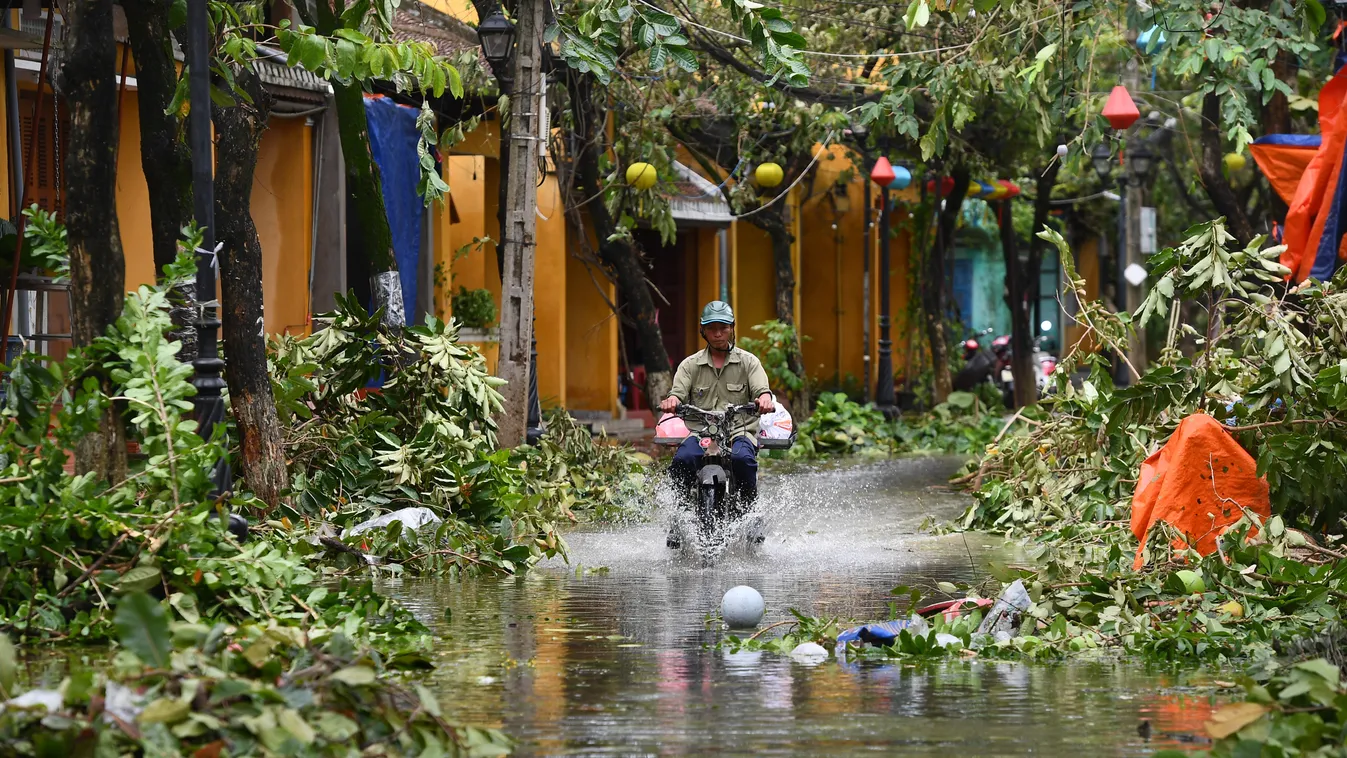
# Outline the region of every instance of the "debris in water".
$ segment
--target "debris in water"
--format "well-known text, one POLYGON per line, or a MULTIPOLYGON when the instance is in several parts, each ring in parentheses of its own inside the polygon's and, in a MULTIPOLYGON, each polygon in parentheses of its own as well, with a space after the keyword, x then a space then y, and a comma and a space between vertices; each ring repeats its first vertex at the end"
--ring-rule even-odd
POLYGON ((998 643, 1006 641, 1018 634, 1024 613, 1030 608, 1032 602, 1022 580, 1015 580, 1001 595, 983 620, 973 639, 975 648, 989 636, 998 643))
POLYGON ((752 587, 742 585, 731 588, 722 598, 721 611, 722 617, 727 625, 733 629, 748 629, 756 627, 763 617, 765 612, 765 603, 760 593, 752 587))
POLYGON ((794 648, 789 656, 796 662, 806 665, 816 665, 826 660, 829 656, 828 650, 819 644, 812 642, 805 642, 794 648))

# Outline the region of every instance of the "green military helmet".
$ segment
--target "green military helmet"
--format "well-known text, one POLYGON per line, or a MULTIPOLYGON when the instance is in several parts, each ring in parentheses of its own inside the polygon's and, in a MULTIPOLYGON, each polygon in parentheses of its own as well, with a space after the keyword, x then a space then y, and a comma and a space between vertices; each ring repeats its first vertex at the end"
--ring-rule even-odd
POLYGON ((708 303, 703 309, 700 320, 700 325, 704 326, 713 323, 720 323, 732 325, 736 322, 733 311, 730 305, 723 301, 715 300, 708 303))

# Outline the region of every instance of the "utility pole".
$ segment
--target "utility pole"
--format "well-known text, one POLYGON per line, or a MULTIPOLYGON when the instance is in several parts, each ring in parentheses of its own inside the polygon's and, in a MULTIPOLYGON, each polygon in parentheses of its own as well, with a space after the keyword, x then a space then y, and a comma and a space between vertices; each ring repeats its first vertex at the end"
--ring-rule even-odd
POLYGON ((517 45, 513 63, 506 192, 505 225, 502 229, 502 249, 504 260, 500 353, 497 374, 508 383, 502 388, 504 410, 498 424, 498 440, 502 447, 513 448, 525 442, 528 406, 533 314, 534 264, 536 240, 537 142, 540 138, 541 101, 543 78, 540 38, 543 31, 545 6, 541 0, 518 0, 517 45))
MULTIPOLYGON (((1132 265, 1144 266, 1141 250, 1141 218, 1143 203, 1143 192, 1142 181, 1133 161, 1133 146, 1129 143, 1126 157, 1125 186, 1125 212, 1124 259, 1119 271, 1125 270, 1132 265)), ((1144 330, 1138 328, 1128 350, 1128 359, 1139 374, 1144 374, 1146 369, 1146 343, 1144 330)), ((1142 304, 1144 297, 1142 285, 1133 286, 1124 278, 1118 282, 1119 289, 1126 287, 1126 296, 1122 299, 1128 310, 1135 311, 1142 304)), ((1139 65, 1134 54, 1126 63, 1124 83, 1130 93, 1139 91, 1139 65)), ((1134 128, 1131 140, 1139 145, 1141 138, 1139 128, 1134 128)), ((1137 32, 1129 30, 1128 35, 1133 43, 1137 32)))

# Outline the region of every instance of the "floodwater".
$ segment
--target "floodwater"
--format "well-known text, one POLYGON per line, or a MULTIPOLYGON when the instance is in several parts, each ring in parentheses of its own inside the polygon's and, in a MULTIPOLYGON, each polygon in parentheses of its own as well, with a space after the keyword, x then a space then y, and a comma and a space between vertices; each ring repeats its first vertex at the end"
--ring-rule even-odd
POLYGON ((765 624, 789 618, 789 607, 808 614, 871 620, 890 617, 891 590, 898 585, 933 587, 936 581, 977 581, 988 556, 1007 557, 996 540, 976 535, 926 536, 918 528, 929 516, 943 521, 957 516, 967 501, 941 487, 958 461, 936 458, 913 458, 826 470, 762 475, 762 498, 770 513, 769 539, 757 554, 728 554, 711 564, 675 555, 664 547, 663 519, 569 533, 571 563, 546 564, 525 577, 503 581, 393 582, 386 590, 410 606, 438 634, 438 667, 431 679, 454 720, 500 727, 518 741, 518 755, 680 756, 953 755, 1132 756, 1186 746, 1213 708, 1210 689, 1184 687, 1180 675, 1148 672, 1136 664, 1113 661, 1036 664, 967 660, 918 664, 828 661, 811 667, 771 653, 729 654, 715 645, 725 634, 711 620, 726 589, 743 583, 761 590, 767 605, 765 624), (1151 721, 1153 736, 1146 742, 1137 731, 1143 720, 1151 721))

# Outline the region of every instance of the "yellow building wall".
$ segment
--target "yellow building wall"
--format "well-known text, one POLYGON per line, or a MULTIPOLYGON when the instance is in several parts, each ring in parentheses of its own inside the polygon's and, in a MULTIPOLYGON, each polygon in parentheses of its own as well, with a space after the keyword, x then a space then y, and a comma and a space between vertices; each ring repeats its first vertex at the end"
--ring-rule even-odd
POLYGON ((738 331, 741 336, 762 337, 752 327, 776 318, 775 297, 775 268, 771 243, 767 233, 745 221, 736 221, 737 243, 735 253, 735 297, 734 307, 738 331))
POLYGON ((312 246, 313 174, 313 129, 304 118, 284 118, 272 117, 262 137, 251 197, 251 211, 263 252, 263 282, 265 327, 268 333, 308 334, 310 308, 309 279, 312 246))
MULTIPOLYGON (((445 159, 446 180, 459 218, 459 223, 450 224, 441 261, 446 263, 450 277, 444 288, 444 313, 449 315, 452 295, 460 286, 477 290, 485 285, 485 272, 487 264, 485 246, 473 242, 487 235, 486 225, 487 221, 484 190, 485 185, 486 159, 480 156, 455 156, 445 159)), ((494 268, 494 258, 490 262, 494 268)))
POLYGON ((617 322, 607 304, 616 297, 615 287, 601 275, 587 270, 584 262, 574 255, 566 255, 566 309, 565 313, 566 361, 566 396, 569 409, 617 412, 618 339, 617 322))
MULTIPOLYGON (((303 119, 272 118, 261 142, 251 201, 251 211, 263 252, 263 280, 264 322, 267 333, 307 333, 309 310, 309 274, 312 232, 312 130, 303 119)), ((126 265, 126 285, 129 290, 154 281, 153 243, 147 185, 142 168, 137 91, 128 89, 123 95, 120 114, 116 196, 119 226, 126 265)))
POLYGON ((148 188, 142 169, 138 107, 138 92, 130 90, 123 93, 119 123, 116 201, 119 226, 126 268, 125 283, 128 290, 133 290, 144 284, 153 284, 156 276, 153 258, 153 243, 149 209, 148 188))
MULTIPOLYGON (((1090 237, 1079 244, 1076 251, 1076 261, 1077 275, 1084 280, 1087 299, 1096 300, 1099 296, 1100 272, 1099 237, 1090 237)), ((1087 331, 1083 325, 1070 323, 1068 318, 1064 328, 1065 346, 1078 346, 1082 349, 1093 350, 1093 344, 1081 342, 1087 331)), ((1064 295, 1064 301, 1073 299, 1068 295, 1064 295)))
MULTIPOLYGON (((4 149, 0 149, 0 207, 12 221, 16 221, 18 217, 17 203, 13 197, 9 173, 10 169, 10 158, 8 146, 8 103, 6 97, 0 96, 0 124, 0 128, 4 128, 5 137, 0 143, 4 145, 4 149)), ((6 91, 9 86, 0 68, 0 92, 6 91)))
POLYGON ((474 7, 469 0, 421 0, 422 4, 466 23, 475 24, 479 21, 474 7))
POLYGON ((561 193, 555 174, 548 174, 537 194, 537 217, 534 283, 535 305, 535 326, 537 338, 538 364, 537 372, 539 399, 546 408, 555 405, 565 406, 567 401, 567 321, 567 232, 561 193))

